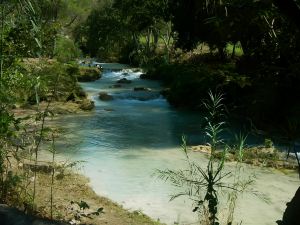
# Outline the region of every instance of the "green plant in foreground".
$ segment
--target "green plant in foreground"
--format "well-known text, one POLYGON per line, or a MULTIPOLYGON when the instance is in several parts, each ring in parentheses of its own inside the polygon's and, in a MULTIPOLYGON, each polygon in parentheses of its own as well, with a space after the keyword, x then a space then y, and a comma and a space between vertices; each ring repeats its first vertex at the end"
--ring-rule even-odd
POLYGON ((223 94, 219 93, 213 94, 212 91, 208 91, 209 98, 207 99, 202 101, 204 107, 207 112, 205 117, 204 117, 206 122, 205 131, 206 136, 209 138, 209 144, 211 147, 212 156, 214 156, 218 146, 219 145, 223 143, 223 139, 219 135, 224 131, 225 121, 224 122, 225 116, 225 105, 223 104, 224 96, 223 94))
POLYGON ((244 149, 246 144, 246 140, 248 135, 244 135, 241 133, 237 134, 235 134, 235 140, 237 144, 234 146, 234 150, 238 153, 238 162, 242 162, 244 157, 244 149))
POLYGON ((17 158, 18 151, 22 148, 22 144, 19 140, 18 132, 21 128, 20 119, 15 118, 14 114, 10 113, 8 108, 0 101, 0 203, 6 204, 9 203, 19 205, 24 198, 22 190, 22 181, 23 177, 19 174, 12 170, 12 165, 17 158))
POLYGON ((80 202, 76 201, 72 201, 70 202, 72 207, 71 208, 71 212, 73 215, 74 219, 69 222, 72 224, 81 224, 81 222, 82 218, 86 217, 88 218, 92 218, 92 216, 99 216, 99 215, 104 213, 104 208, 102 207, 97 209, 97 210, 89 212, 86 212, 87 209, 90 209, 90 207, 88 203, 84 201, 81 200, 80 202))
POLYGON ((244 155, 244 150, 247 137, 248 136, 241 133, 237 134, 235 134, 235 139, 236 143, 233 148, 237 152, 238 156, 238 159, 234 169, 233 180, 233 187, 234 187, 232 191, 228 193, 228 201, 229 205, 228 209, 227 220, 226 224, 231 225, 233 222, 234 217, 234 213, 236 206, 236 202, 238 198, 238 195, 243 192, 248 188, 248 186, 252 184, 253 180, 251 179, 243 180, 242 177, 243 168, 241 163, 242 163, 244 155))
POLYGON ((51 179, 50 196, 50 218, 53 219, 53 196, 54 198, 53 193, 54 180, 55 172, 55 157, 56 153, 55 142, 54 134, 52 132, 52 142, 51 146, 50 151, 52 154, 52 164, 51 179))
POLYGON ((226 151, 224 150, 222 159, 217 162, 211 159, 208 162, 206 169, 204 169, 199 165, 195 162, 190 159, 187 149, 185 138, 183 137, 182 151, 184 152, 185 158, 189 169, 182 169, 177 171, 169 170, 158 170, 158 177, 166 181, 172 182, 170 183, 175 186, 183 189, 183 191, 179 193, 172 196, 171 200, 181 196, 187 196, 194 201, 195 206, 192 212, 197 212, 208 217, 209 224, 213 224, 214 225, 219 224, 217 216, 218 210, 219 199, 218 198, 218 190, 221 188, 232 189, 233 187, 223 182, 223 179, 228 176, 229 176, 230 172, 224 174, 222 173, 224 165, 224 159, 226 151))
POLYGON ((209 99, 202 102, 207 111, 205 133, 209 139, 209 143, 211 147, 211 156, 209 159, 206 169, 204 169, 199 165, 190 159, 187 151, 186 140, 184 136, 182 139, 182 147, 188 167, 188 169, 175 171, 171 170, 158 170, 159 177, 165 180, 169 180, 173 185, 184 189, 184 191, 177 194, 172 197, 171 200, 183 195, 187 196, 193 200, 195 205, 193 211, 203 215, 207 224, 215 225, 219 224, 217 216, 219 200, 218 197, 218 189, 222 188, 231 189, 233 188, 222 181, 225 177, 229 176, 230 172, 223 174, 222 172, 224 167, 225 155, 227 151, 227 147, 222 153, 221 159, 217 162, 214 158, 215 151, 217 150, 217 146, 224 142, 218 137, 223 130, 223 127, 225 123, 222 119, 225 110, 222 102, 223 98, 223 95, 219 93, 214 95, 210 90, 209 92, 209 99))
POLYGON ((264 141, 264 144, 265 148, 272 148, 274 145, 271 139, 266 138, 264 141))
POLYGON ((225 224, 232 224, 234 212, 239 194, 240 194, 247 190, 254 181, 251 177, 244 179, 242 175, 243 169, 241 162, 243 161, 245 144, 247 136, 241 134, 235 135, 237 143, 233 148, 239 155, 237 163, 232 172, 224 171, 226 153, 228 152, 229 148, 220 137, 225 122, 221 119, 224 118, 225 107, 223 103, 223 95, 219 93, 214 94, 210 91, 208 100, 204 101, 204 105, 208 112, 206 118, 206 125, 205 130, 212 150, 205 169, 194 160, 190 158, 187 148, 186 138, 183 135, 181 148, 184 154, 187 167, 186 169, 174 170, 157 170, 158 177, 165 181, 169 182, 182 190, 178 193, 171 196, 171 200, 181 196, 186 196, 192 200, 194 204, 193 211, 199 213, 200 224, 213 225, 219 225, 220 221, 218 217, 219 205, 219 196, 221 192, 226 191, 228 194, 228 205, 229 205, 227 217, 225 224), (220 151, 221 157, 217 159, 215 156, 216 151, 220 151))

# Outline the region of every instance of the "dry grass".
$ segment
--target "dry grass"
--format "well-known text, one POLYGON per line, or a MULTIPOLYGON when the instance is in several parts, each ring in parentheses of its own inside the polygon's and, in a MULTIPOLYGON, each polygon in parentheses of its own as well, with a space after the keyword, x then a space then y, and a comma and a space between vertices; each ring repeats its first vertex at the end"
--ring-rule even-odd
MULTIPOLYGON (((98 196, 89 185, 89 180, 85 177, 72 170, 64 169, 64 176, 56 176, 61 173, 61 169, 56 168, 53 190, 53 219, 58 220, 69 221, 74 220, 74 216, 79 209, 79 207, 75 204, 71 205, 71 201, 76 202, 85 201, 91 208, 81 212, 87 213, 96 211, 99 208, 103 208, 103 213, 98 216, 92 216, 89 218, 81 216, 80 220, 80 224, 91 224, 96 225, 100 224, 121 225, 129 224, 132 225, 151 225, 160 224, 147 216, 137 211, 130 212, 119 205, 104 197, 98 196)), ((18 190, 17 199, 14 199, 11 203, 12 207, 18 205, 20 210, 26 210, 25 202, 30 203, 30 198, 24 198, 25 194, 20 194, 26 186, 26 193, 32 196, 33 190, 33 183, 34 173, 28 169, 31 167, 25 167, 24 163, 28 163, 34 165, 34 162, 26 160, 15 161, 14 157, 11 157, 11 169, 16 174, 23 178, 18 190)), ((45 218, 51 218, 51 196, 50 192, 51 184, 51 174, 37 172, 36 185, 35 210, 38 216, 45 218)), ((55 114, 82 113, 77 103, 67 102, 68 103, 55 102, 50 104, 50 110, 54 111, 55 114)), ((33 116, 37 113, 34 105, 33 107, 24 109, 20 108, 14 109, 13 112, 17 118, 20 118, 28 116, 33 116)), ((41 103, 40 108, 42 110, 46 108, 46 103, 41 103)), ((22 156, 20 155, 21 158, 26 157, 28 158, 28 155, 22 156)), ((28 123, 32 122, 30 118, 28 123)))
MULTIPOLYGON (((54 194, 53 215, 55 219, 61 219, 69 221, 73 219, 74 215, 74 209, 77 209, 69 202, 74 201, 84 201, 91 207, 85 213, 91 212, 103 207, 104 213, 97 216, 93 216, 90 218, 82 218, 82 223, 89 224, 109 224, 113 225, 138 224, 158 224, 150 219, 150 218, 140 213, 127 211, 117 204, 106 198, 98 196, 88 185, 88 179, 78 174, 70 172, 60 180, 56 179, 54 185, 54 194)), ((46 174, 38 174, 37 181, 37 193, 36 202, 38 206, 38 211, 44 216, 49 218, 50 216, 50 176, 46 174)))
MULTIPOLYGON (((103 212, 99 216, 95 215, 87 217, 81 215, 76 224, 88 224, 99 225, 103 224, 118 225, 157 225, 161 223, 157 223, 147 216, 137 211, 131 212, 127 211, 119 205, 104 197, 98 196, 89 185, 89 180, 85 177, 70 170, 64 171, 64 176, 55 177, 53 188, 53 219, 69 222, 74 221, 78 212, 87 214, 96 211, 100 208, 103 208, 103 212), (72 200, 74 202, 79 202, 84 201, 89 205, 89 209, 80 211, 79 207, 75 204, 71 204, 72 200)), ((51 196, 50 192, 51 184, 51 174, 37 172, 36 185, 35 211, 38 216, 44 218, 51 218, 51 196)), ((13 171, 21 176, 27 177, 23 175, 27 174, 28 179, 24 179, 21 186, 25 187, 27 183, 26 193, 32 193, 33 189, 33 172, 17 167, 18 163, 14 162, 12 168, 13 171)), ((22 205, 22 199, 19 199, 19 205, 22 205)), ((18 208, 24 210, 23 206, 18 208)))

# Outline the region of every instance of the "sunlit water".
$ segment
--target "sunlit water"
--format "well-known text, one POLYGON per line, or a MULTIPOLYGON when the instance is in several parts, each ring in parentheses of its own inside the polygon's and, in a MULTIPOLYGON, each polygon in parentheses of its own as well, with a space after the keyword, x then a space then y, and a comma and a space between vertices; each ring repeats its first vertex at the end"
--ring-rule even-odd
MULTIPOLYGON (((154 219, 170 224, 177 222, 181 224, 192 224, 197 222, 197 216, 191 212, 192 206, 188 199, 180 198, 170 202, 170 195, 178 192, 176 188, 152 176, 156 169, 175 169, 184 168, 185 162, 179 149, 182 134, 186 135, 190 144, 202 143, 200 128, 201 116, 197 113, 174 110, 159 93, 161 88, 158 82, 143 80, 139 79, 140 72, 133 72, 129 69, 121 71, 112 71, 106 70, 100 80, 90 83, 83 83, 82 87, 87 91, 95 102, 96 108, 94 112, 86 114, 73 116, 67 116, 59 121, 66 129, 67 134, 57 143, 60 155, 73 160, 85 161, 83 172, 90 180, 90 185, 100 195, 106 196, 131 210, 140 210, 154 219), (121 88, 110 88, 119 78, 125 78, 134 81, 130 84, 123 84, 121 88), (105 102, 98 99, 99 91, 104 91, 114 96, 114 100, 105 102), (133 87, 141 86, 151 88, 152 92, 134 92, 133 87)), ((245 193, 239 198, 235 215, 236 221, 243 221, 243 224, 273 224, 282 217, 286 202, 290 200, 299 185, 297 174, 286 175, 280 172, 267 169, 262 169, 245 166, 245 177, 255 174, 257 178, 253 189, 265 194, 269 199, 269 204, 251 193, 245 193)), ((205 156, 199 153, 192 153, 193 158, 205 167, 207 160, 205 156)), ((225 214, 226 201, 220 208, 221 214, 225 214)), ((226 200, 227 195, 223 192, 221 199, 226 200)), ((229 165, 227 169, 231 170, 233 166, 229 165)))

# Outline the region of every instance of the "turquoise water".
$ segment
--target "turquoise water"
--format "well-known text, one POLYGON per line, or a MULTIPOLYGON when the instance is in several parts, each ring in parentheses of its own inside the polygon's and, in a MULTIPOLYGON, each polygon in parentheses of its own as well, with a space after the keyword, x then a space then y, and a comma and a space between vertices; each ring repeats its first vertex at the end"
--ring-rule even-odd
MULTIPOLYGON (((202 117, 196 112, 179 111, 171 107, 168 103, 159 93, 162 88, 158 82, 138 79, 141 72, 134 72, 128 68, 120 71, 114 71, 106 70, 100 80, 90 83, 82 83, 82 87, 86 90, 95 102, 96 108, 93 112, 74 116, 67 116, 57 121, 65 127, 67 132, 64 138, 58 141, 59 153, 64 157, 73 160, 83 160, 83 173, 91 179, 90 185, 98 194, 106 196, 131 210, 140 210, 153 218, 169 224, 176 222, 183 224, 191 224, 197 221, 197 216, 191 212, 191 202, 187 199, 181 198, 169 203, 170 195, 178 191, 173 187, 153 177, 154 170, 168 168, 173 169, 184 168, 185 162, 179 149, 182 134, 186 135, 190 144, 197 144, 202 142, 200 125, 202 117), (120 88, 110 88, 120 77, 132 80, 132 84, 125 84, 120 88), (113 95, 114 100, 105 102, 98 99, 98 94, 101 90, 113 95), (141 86, 151 88, 151 92, 134 92, 132 88, 141 86)), ((286 175, 266 169, 262 169, 245 166, 245 175, 256 174, 257 180, 253 188, 259 190, 268 197, 271 202, 267 203, 251 194, 244 194, 237 208, 236 218, 243 221, 243 224, 275 224, 276 219, 280 219, 286 203, 295 192, 299 184, 296 174, 286 175)), ((200 164, 205 167, 207 161, 204 155, 197 153, 192 153, 192 157, 200 164)), ((219 210, 222 214, 226 207, 226 200, 219 210)), ((229 164, 228 170, 232 170, 233 166, 229 164)), ((226 193, 220 197, 226 199, 226 193)))

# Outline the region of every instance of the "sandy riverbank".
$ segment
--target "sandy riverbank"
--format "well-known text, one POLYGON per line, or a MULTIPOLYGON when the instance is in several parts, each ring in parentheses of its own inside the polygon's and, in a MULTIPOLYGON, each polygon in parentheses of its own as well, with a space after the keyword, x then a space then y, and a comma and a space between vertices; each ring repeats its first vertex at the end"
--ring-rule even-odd
MULTIPOLYGON (((76 202, 84 201, 91 205, 89 202, 90 197, 87 197, 87 199, 80 199, 70 200, 66 201, 65 205, 70 204, 70 201, 78 201, 76 202)), ((96 204, 91 203, 93 204, 92 210, 97 210, 97 208, 101 207, 105 208, 103 206, 99 206, 96 204)), ((113 196, 109 196, 109 198, 113 199, 116 201, 121 202, 117 200, 112 198, 118 194, 116 193, 115 192, 113 196)), ((125 224, 133 224, 135 223, 129 221, 125 222, 123 223, 125 224)), ((120 186, 118 185, 114 185, 110 188, 117 189, 115 188, 120 186)), ((80 196, 81 198, 81 194, 79 193, 72 195, 75 196, 80 196)), ((137 224, 146 224, 139 221, 138 220, 137 224)), ((99 182, 96 184, 101 186, 101 181, 96 181, 99 182)), ((91 181, 95 183, 95 179, 91 178, 91 181)), ((99 191, 97 193, 101 195, 103 192, 99 191)), ((125 201, 126 203, 131 200, 129 199, 128 199, 125 201)), ((85 184, 83 181, 84 185, 87 185, 87 180, 85 184)), ((76 118, 80 118, 82 117, 78 117, 75 115, 76 118)), ((129 207, 125 205, 125 203, 124 204, 126 208, 129 207)), ((147 212, 148 215, 152 215, 151 214, 147 212)), ((88 173, 92 173, 93 170, 88 173)), ((88 176, 90 175, 88 174, 84 174, 88 176)), ((67 193, 69 193, 69 190, 67 190, 67 193)), ((100 225, 102 221, 99 221, 100 225)), ((121 189, 124 188, 122 185, 122 188, 120 187, 121 189)), ((94 223, 97 224, 98 224, 98 222, 94 223)), ((108 224, 111 224, 109 221, 108 224)), ((62 123, 60 124, 64 124, 66 123, 62 123)), ((45 190, 49 190, 49 186, 48 189, 45 190)), ((278 218, 281 216, 277 216, 278 218)), ((156 218, 158 217, 154 217, 152 218, 156 218)), ((101 180, 103 181, 102 177, 101 180)), ((98 191, 95 189, 94 189, 94 190, 98 191)), ((63 118, 65 117, 60 117, 63 118)), ((290 198, 285 198, 288 199, 290 198)), ((122 204, 124 203, 119 203, 122 204)), ((88 114, 87 116, 89 116, 88 114)), ((199 153, 198 155, 200 155, 199 153)), ((41 159, 43 159, 42 157, 41 159)), ((102 166, 104 166, 103 164, 102 166)), ((120 177, 119 175, 118 177, 120 177)), ((126 187, 128 186, 124 186, 126 187)), ((131 189, 130 187, 129 189, 131 189)), ((282 205, 284 205, 283 203, 282 205)), ((75 178, 74 179, 75 181, 75 178)), ((67 182, 66 183, 67 185, 67 182)))
MULTIPOLYGON (((130 224, 134 225, 147 224, 161 224, 153 220, 139 211, 130 212, 107 198, 97 195, 89 185, 89 180, 85 177, 73 169, 63 168, 68 164, 61 161, 54 167, 55 171, 53 187, 53 219, 65 221, 75 224, 104 224, 121 225, 130 224), (88 208, 83 210, 77 205, 81 202, 88 203, 88 208), (100 215, 88 215, 97 211, 100 207, 101 211, 100 215)), ((48 170, 47 167, 53 168, 49 160, 49 154, 39 154, 39 159, 38 167, 42 168, 37 172, 36 181, 36 187, 35 212, 39 217, 47 218, 51 218, 51 197, 50 193, 52 169, 48 170)), ((33 191, 34 170, 35 166, 33 161, 28 161, 28 155, 12 163, 12 170, 21 177, 23 177, 21 186, 26 186, 26 192, 30 196, 33 191)), ((67 114, 86 113, 91 113, 81 109, 80 104, 73 102, 55 102, 50 104, 48 110, 51 111, 56 118, 67 114)), ((36 106, 28 108, 17 108, 12 111, 17 118, 32 117, 27 120, 27 124, 34 121, 36 113, 36 106)), ((49 128, 56 131, 56 136, 59 136, 61 128, 49 123, 52 117, 47 117, 45 124, 45 128, 49 128)), ((46 138, 43 142, 46 144, 42 146, 41 151, 42 153, 52 140, 46 138)), ((19 209, 26 211, 26 204, 19 203, 19 209)), ((47 107, 47 103, 41 103, 40 108, 42 111, 47 107)), ((22 202, 26 199, 20 199, 22 202)))

